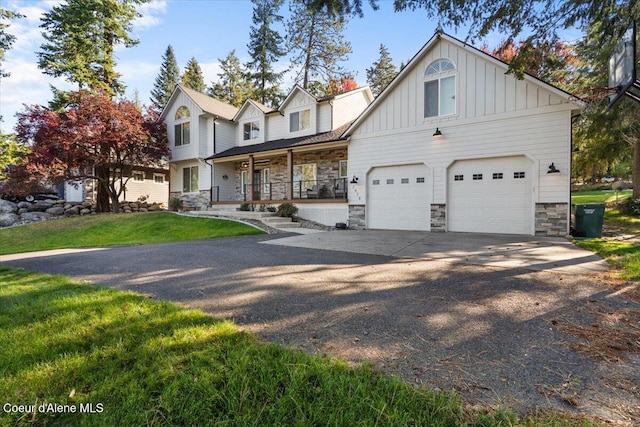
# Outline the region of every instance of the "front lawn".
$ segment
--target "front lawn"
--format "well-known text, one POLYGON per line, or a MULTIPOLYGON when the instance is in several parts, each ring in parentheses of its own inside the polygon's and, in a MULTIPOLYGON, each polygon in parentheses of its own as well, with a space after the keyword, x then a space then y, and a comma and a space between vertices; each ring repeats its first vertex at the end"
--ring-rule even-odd
POLYGON ((201 218, 181 216, 167 212, 156 212, 152 213, 120 214, 105 214, 59 219, 15 227, 0 229, 0 255, 4 254, 63 248, 74 248, 163 243, 264 233, 254 227, 239 222, 212 218, 201 218))
MULTIPOLYGON (((608 239, 580 239, 574 241, 576 245, 591 251, 603 258, 617 270, 616 275, 623 279, 640 280, 640 245, 632 241, 614 240, 608 239)), ((624 214, 615 209, 606 208, 604 218, 604 231, 609 235, 614 235, 622 237, 640 236, 640 218, 624 214)), ((610 203, 616 201, 616 194, 612 191, 585 191, 572 193, 572 204, 581 203, 610 203)), ((619 201, 632 196, 632 190, 621 191, 618 197, 619 201)))
POLYGON ((632 190, 624 190, 617 193, 612 190, 596 190, 592 191, 584 191, 572 192, 571 197, 571 204, 596 203, 612 203, 617 201, 620 202, 625 199, 631 197, 632 193, 632 190))
MULTIPOLYGON (((171 303, 154 301, 140 295, 75 283, 65 278, 0 267, 0 341, 2 345, 0 393, 0 425, 22 426, 35 425, 129 426, 266 425, 407 426, 516 425, 516 417, 503 412, 467 415, 455 396, 410 386, 398 379, 378 373, 366 366, 350 367, 339 361, 259 342, 252 335, 242 332, 232 323, 215 319, 197 310, 188 310, 171 303)), ((522 425, 547 425, 527 419, 522 425)), ((556 425, 575 425, 561 420, 556 425)))

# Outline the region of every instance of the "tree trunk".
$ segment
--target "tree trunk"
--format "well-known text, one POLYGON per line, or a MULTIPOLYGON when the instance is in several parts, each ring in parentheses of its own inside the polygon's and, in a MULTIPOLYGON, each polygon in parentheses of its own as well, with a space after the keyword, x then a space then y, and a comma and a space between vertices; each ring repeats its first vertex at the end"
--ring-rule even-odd
POLYGON ((109 171, 108 167, 100 166, 96 168, 96 174, 98 178, 98 182, 96 200, 96 212, 110 212, 110 198, 108 189, 109 171))
POLYGON ((640 138, 636 138, 633 144, 633 198, 635 199, 640 198, 640 138))

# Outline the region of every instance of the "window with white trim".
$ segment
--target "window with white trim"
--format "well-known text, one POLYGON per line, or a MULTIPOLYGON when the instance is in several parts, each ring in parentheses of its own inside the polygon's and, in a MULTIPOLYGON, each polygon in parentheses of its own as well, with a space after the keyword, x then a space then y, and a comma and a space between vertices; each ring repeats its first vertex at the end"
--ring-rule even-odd
POLYGON ((260 128, 260 121, 252 121, 250 122, 244 123, 243 128, 243 140, 251 140, 259 138, 260 128))
POLYGON ((164 174, 161 174, 153 173, 154 183, 160 184, 164 184, 165 180, 165 178, 164 174))
POLYGON ((456 68, 451 60, 441 58, 432 62, 427 68, 424 75, 424 118, 456 114, 456 68))
POLYGON ((306 130, 310 129, 310 109, 300 111, 291 113, 290 116, 290 132, 294 132, 306 130))
POLYGON ((317 167, 315 163, 311 163, 309 164, 302 164, 293 166, 293 171, 294 189, 297 191, 312 190, 315 185, 317 188, 317 167))
POLYGON ((189 167, 183 168, 183 193, 191 193, 199 191, 198 180, 198 166, 189 167))
POLYGON ((174 124, 174 146, 179 146, 186 145, 190 143, 190 112, 186 106, 180 106, 176 112, 175 117, 175 121, 179 123, 174 124))
POLYGON ((270 193, 270 169, 268 168, 264 168, 266 169, 262 169, 262 173, 263 191, 266 195, 270 193))
POLYGON ((139 182, 143 182, 145 180, 145 176, 144 172, 140 171, 133 171, 132 174, 133 181, 139 182))
POLYGON ((347 178, 348 176, 348 167, 347 169, 348 161, 346 160, 340 160, 339 163, 339 178, 347 178))
POLYGON ((246 194, 246 190, 248 182, 248 171, 246 170, 242 170, 241 172, 240 179, 240 191, 242 195, 246 194))

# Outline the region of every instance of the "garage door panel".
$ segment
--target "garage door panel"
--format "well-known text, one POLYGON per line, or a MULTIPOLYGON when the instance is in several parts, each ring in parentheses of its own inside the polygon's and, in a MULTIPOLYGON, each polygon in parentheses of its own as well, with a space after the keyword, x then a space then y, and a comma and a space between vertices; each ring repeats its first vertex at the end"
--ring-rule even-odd
POLYGON ((390 166, 372 168, 367 179, 367 205, 366 216, 368 229, 430 230, 430 216, 431 188, 427 167, 421 163, 414 165, 390 166))
POLYGON ((531 234, 533 229, 532 164, 525 156, 508 157, 457 161, 448 169, 448 198, 447 207, 448 229, 452 231, 518 234, 531 234))

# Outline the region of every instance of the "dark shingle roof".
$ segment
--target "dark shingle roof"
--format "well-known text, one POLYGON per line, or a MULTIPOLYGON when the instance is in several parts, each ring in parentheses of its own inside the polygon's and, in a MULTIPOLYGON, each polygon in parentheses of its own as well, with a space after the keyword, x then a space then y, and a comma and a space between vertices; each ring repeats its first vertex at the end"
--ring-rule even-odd
POLYGON ((346 140, 340 137, 344 131, 352 124, 348 123, 334 130, 310 136, 305 136, 294 138, 274 140, 262 143, 238 147, 234 147, 230 149, 214 155, 207 158, 207 160, 216 159, 234 156, 281 149, 298 147, 322 143, 332 142, 346 140))

